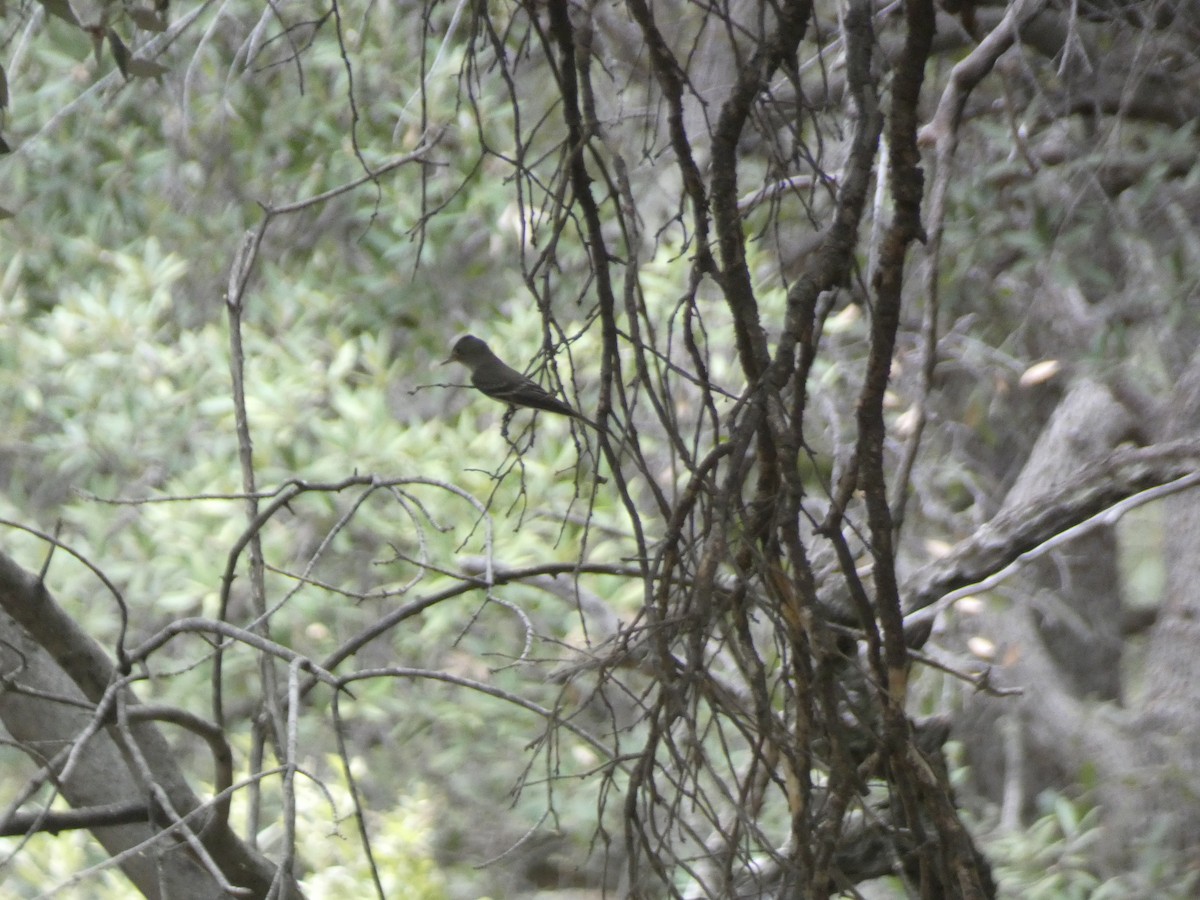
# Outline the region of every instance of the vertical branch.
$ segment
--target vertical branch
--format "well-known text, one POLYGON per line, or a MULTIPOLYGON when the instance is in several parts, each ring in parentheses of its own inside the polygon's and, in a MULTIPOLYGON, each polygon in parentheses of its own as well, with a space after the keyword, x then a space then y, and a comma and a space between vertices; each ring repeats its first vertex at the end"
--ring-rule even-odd
POLYGON ((697 244, 695 254, 697 268, 702 272, 714 272, 714 267, 709 240, 709 202, 701 174, 692 152, 691 143, 685 126, 683 102, 684 74, 666 42, 654 19, 653 14, 645 0, 628 0, 627 5, 645 40, 656 79, 667 104, 667 116, 671 143, 682 178, 684 192, 691 202, 693 215, 693 230, 697 244))
POLYGON ((905 7, 907 30, 904 48, 893 79, 893 98, 888 130, 891 165, 889 183, 894 201, 893 218, 881 243, 878 269, 872 287, 875 293, 868 360, 857 411, 859 483, 865 494, 876 590, 877 611, 882 626, 890 699, 901 707, 906 693, 907 650, 904 644, 898 586, 896 581, 892 518, 887 494, 883 452, 886 433, 883 406, 900 318, 905 256, 912 241, 924 238, 920 217, 924 183, 917 140, 919 96, 934 31, 934 13, 931 0, 907 0, 905 7))
MULTIPOLYGON (((561 62, 556 71, 567 133, 565 162, 568 180, 574 200, 582 210, 585 232, 585 241, 597 292, 603 349, 601 360, 601 396, 596 418, 600 426, 597 436, 629 515, 638 548, 638 556, 644 568, 648 558, 638 505, 632 497, 617 454, 612 446, 606 425, 613 409, 613 386, 621 378, 621 361, 617 320, 618 307, 610 270, 610 255, 605 241, 599 209, 591 190, 592 179, 583 154, 588 140, 582 116, 574 33, 566 0, 551 0, 547 5, 550 35, 559 50, 561 62)), ((646 577, 646 598, 648 607, 652 588, 646 577)))
POLYGON ((742 69, 735 85, 720 111, 712 142, 711 204, 720 257, 720 269, 717 278, 734 319, 735 337, 742 366, 751 384, 757 384, 766 370, 769 360, 766 341, 745 257, 745 236, 738 204, 738 144, 756 99, 768 86, 770 78, 780 66, 794 59, 797 47, 804 36, 811 9, 807 0, 789 0, 777 8, 779 19, 776 33, 760 47, 742 69))
POLYGON ((586 245, 596 283, 604 350, 602 364, 602 397, 597 419, 603 425, 612 407, 611 393, 615 370, 619 378, 619 353, 616 317, 617 305, 609 267, 609 255, 603 233, 599 210, 591 191, 592 179, 588 171, 583 152, 588 139, 583 126, 576 68, 575 40, 566 0, 552 0, 547 5, 551 36, 557 45, 562 59, 558 71, 559 85, 567 131, 566 160, 567 173, 573 196, 583 213, 586 245))
MULTIPOLYGON (((751 387, 752 400, 734 436, 739 457, 757 436, 757 477, 742 537, 732 543, 729 534, 744 498, 742 483, 748 469, 732 465, 714 505, 716 521, 702 551, 694 594, 696 611, 707 619, 718 612, 706 599, 716 566, 734 542, 733 562, 740 581, 724 605, 732 617, 737 659, 751 690, 757 737, 785 760, 787 805, 791 820, 788 860, 783 861, 785 890, 797 890, 811 883, 814 867, 812 828, 814 816, 811 773, 814 714, 811 650, 804 601, 812 596, 811 574, 797 527, 801 491, 797 482, 781 493, 780 454, 788 454, 791 430, 771 423, 780 421, 768 404, 783 379, 769 379, 770 355, 746 258, 746 236, 738 203, 739 143, 753 109, 777 70, 795 66, 795 51, 805 33, 812 7, 805 2, 790 2, 776 8, 775 30, 740 70, 735 85, 720 109, 712 142, 711 206, 720 267, 714 274, 733 319, 734 336, 741 365, 751 387), (790 680, 790 729, 778 726, 772 713, 767 668, 755 642, 748 589, 751 579, 757 580, 779 610, 785 632, 790 680), (783 553, 784 545, 791 559, 791 578, 783 553), (782 530, 782 543, 773 533, 776 526, 782 530)), ((702 668, 701 629, 693 629, 689 660, 692 668, 702 668)))
POLYGON ((917 141, 924 145, 933 144, 936 150, 936 166, 928 204, 928 247, 923 279, 925 306, 922 324, 922 360, 918 395, 914 403, 916 415, 912 433, 906 444, 892 493, 894 531, 898 534, 903 524, 909 483, 927 420, 927 407, 937 360, 940 261, 944 228, 945 200, 958 144, 958 133, 965 104, 972 90, 992 69, 998 57, 1011 46, 1022 25, 1045 5, 1035 0, 1020 0, 1009 8, 1000 24, 965 58, 955 65, 940 100, 934 119, 921 128, 917 141))
POLYGON ((906 39, 895 73, 888 139, 891 162, 889 184, 894 201, 893 220, 884 235, 872 287, 875 295, 868 360, 857 412, 859 435, 857 450, 860 484, 865 494, 876 595, 876 611, 882 628, 887 681, 883 707, 883 751, 890 780, 898 796, 899 808, 916 841, 917 875, 921 897, 934 897, 956 888, 961 896, 972 898, 985 896, 966 836, 943 786, 927 765, 918 762, 903 704, 907 693, 907 655, 895 568, 893 523, 883 467, 885 429, 883 404, 900 317, 905 256, 912 241, 925 239, 920 219, 924 183, 917 140, 919 97, 936 23, 931 0, 905 0, 906 39), (928 821, 938 833, 936 841, 923 838, 928 821))
MULTIPOLYGON (((685 123, 684 96, 686 74, 655 21, 652 10, 644 0, 628 0, 627 6, 634 21, 640 29, 648 51, 653 76, 666 104, 670 143, 681 178, 684 195, 692 210, 691 234, 685 234, 685 247, 694 239, 693 264, 687 291, 682 301, 685 319, 684 340, 701 384, 707 385, 708 379, 704 361, 695 342, 692 327, 694 319, 696 293, 704 274, 715 274, 716 265, 712 255, 709 198, 685 123)), ((683 445, 681 434, 664 385, 662 401, 653 390, 650 398, 678 451, 689 467, 699 452, 689 453, 683 445)), ((714 436, 718 433, 719 421, 709 390, 704 390, 705 403, 710 415, 714 436)), ((641 346, 634 348, 640 375, 649 383, 641 346)), ((636 275, 633 266, 637 251, 631 247, 628 273, 631 280, 636 275)), ((631 334, 637 328, 636 315, 629 314, 631 334)), ((631 211, 625 218, 636 222, 636 211, 631 211)))
MULTIPOLYGON (((738 143, 757 97, 768 87, 770 76, 783 65, 794 62, 796 49, 804 35, 812 7, 804 0, 792 0, 779 7, 776 32, 759 47, 741 71, 736 83, 720 111, 712 142, 711 205, 721 267, 715 275, 733 318, 735 339, 742 367, 756 397, 735 439, 747 444, 756 432, 759 438, 757 483, 745 543, 735 563, 740 571, 749 571, 754 563, 754 542, 762 540, 775 515, 780 481, 777 444, 770 427, 765 400, 771 386, 763 381, 771 360, 745 255, 746 238, 738 205, 738 143)), ((736 496, 731 480, 724 489, 729 497, 736 496)), ((731 471, 729 479, 741 479, 739 474, 731 471)))
MULTIPOLYGON (((240 467, 248 522, 254 522, 258 516, 257 486, 253 460, 253 448, 245 399, 245 354, 242 339, 242 317, 247 286, 272 217, 268 211, 258 228, 245 236, 232 265, 225 300, 230 326, 230 357, 231 384, 240 467)), ((256 533, 252 536, 250 545, 252 601, 257 618, 265 612, 265 574, 260 536, 256 533)), ((213 677, 213 696, 214 718, 219 727, 224 727, 222 680, 222 654, 219 646, 214 658, 213 677)), ((265 635, 269 633, 269 624, 264 621, 256 629, 265 635)), ((227 610, 223 602, 218 617, 222 622, 226 619, 227 610)), ((275 683, 271 677, 267 696, 275 696, 275 683)), ((228 584, 221 596, 229 597, 228 584)))
MULTIPOLYGON (((242 339, 242 317, 247 286, 254 270, 262 243, 274 215, 267 209, 262 221, 254 232, 246 235, 232 265, 225 300, 229 317, 231 382, 247 521, 254 524, 259 514, 252 442, 245 400, 245 354, 242 339)), ((260 533, 255 529, 249 543, 251 600, 255 615, 254 631, 269 635, 269 623, 266 618, 265 568, 260 533)), ((255 743, 265 739, 257 730, 260 725, 272 730, 276 739, 282 734, 282 717, 278 702, 278 688, 273 661, 268 654, 262 654, 260 668, 263 680, 263 701, 270 714, 266 721, 256 724, 255 743)), ((214 720, 218 727, 225 728, 223 701, 223 644, 218 643, 213 660, 212 685, 214 720)), ((260 810, 261 782, 255 778, 250 789, 251 799, 249 805, 251 823, 256 825, 260 810)), ((231 584, 225 584, 221 593, 222 601, 218 619, 226 622, 231 584)))

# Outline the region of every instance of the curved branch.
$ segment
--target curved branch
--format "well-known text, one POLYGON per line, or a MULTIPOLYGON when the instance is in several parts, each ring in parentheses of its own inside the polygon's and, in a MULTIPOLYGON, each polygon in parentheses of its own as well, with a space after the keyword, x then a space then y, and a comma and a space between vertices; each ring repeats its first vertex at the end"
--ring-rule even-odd
POLYGON ((1028 504, 1002 512, 937 562, 930 564, 909 579, 904 589, 907 624, 922 621, 937 612, 919 613, 958 589, 975 586, 1046 543, 1136 494, 1200 473, 1200 445, 1193 441, 1179 441, 1147 448, 1118 450, 1053 491, 1028 504))
POLYGON ((919 143, 940 145, 946 141, 955 141, 963 110, 970 93, 992 69, 999 58, 1015 41, 1023 25, 1039 12, 1045 4, 1045 0, 1017 0, 1006 12, 1002 20, 972 52, 954 66, 933 117, 919 132, 919 143))
POLYGON ((419 678, 444 682, 460 687, 464 687, 506 702, 536 714, 556 726, 564 728, 577 736, 619 768, 622 762, 619 758, 614 758, 610 747, 568 719, 562 717, 554 710, 542 706, 521 696, 486 683, 450 673, 433 670, 409 667, 389 667, 360 670, 337 680, 339 688, 360 680, 383 677, 419 678))

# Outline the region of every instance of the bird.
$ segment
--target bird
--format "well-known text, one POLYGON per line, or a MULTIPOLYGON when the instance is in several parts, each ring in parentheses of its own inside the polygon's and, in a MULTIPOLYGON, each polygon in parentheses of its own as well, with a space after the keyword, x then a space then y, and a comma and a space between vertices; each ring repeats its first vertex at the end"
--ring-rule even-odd
POLYGON ((525 407, 554 413, 573 418, 596 427, 591 420, 523 374, 504 363, 481 338, 469 334, 458 339, 453 346, 451 354, 442 364, 457 362, 470 369, 472 385, 485 395, 515 407, 525 407))

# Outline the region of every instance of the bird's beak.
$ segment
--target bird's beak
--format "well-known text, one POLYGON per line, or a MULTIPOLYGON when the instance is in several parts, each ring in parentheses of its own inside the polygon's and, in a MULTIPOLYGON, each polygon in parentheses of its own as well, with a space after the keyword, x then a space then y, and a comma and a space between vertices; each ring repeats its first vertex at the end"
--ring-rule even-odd
POLYGON ((445 365, 456 362, 458 361, 455 355, 452 352, 451 356, 441 362, 440 365, 444 366, 445 365))

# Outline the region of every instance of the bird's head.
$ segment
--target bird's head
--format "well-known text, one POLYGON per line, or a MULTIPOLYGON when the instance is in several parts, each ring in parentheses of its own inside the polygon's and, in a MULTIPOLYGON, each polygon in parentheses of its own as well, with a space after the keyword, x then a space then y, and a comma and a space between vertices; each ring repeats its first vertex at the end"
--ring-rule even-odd
POLYGON ((457 362, 470 367, 491 355, 488 345, 482 340, 469 334, 459 338, 454 344, 450 355, 441 365, 457 362))

